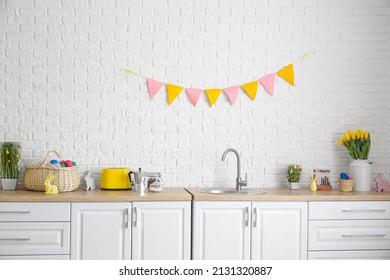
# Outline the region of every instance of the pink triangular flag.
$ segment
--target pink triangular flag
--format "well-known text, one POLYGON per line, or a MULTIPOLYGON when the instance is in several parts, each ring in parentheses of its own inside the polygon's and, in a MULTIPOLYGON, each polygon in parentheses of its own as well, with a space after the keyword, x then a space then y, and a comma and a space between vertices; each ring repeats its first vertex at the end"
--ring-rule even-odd
POLYGON ((158 92, 164 84, 164 83, 151 79, 148 78, 147 81, 149 94, 149 98, 152 99, 158 92))
POLYGON ((236 99, 238 95, 238 90, 239 92, 240 87, 238 84, 237 86, 233 86, 223 89, 223 90, 229 98, 232 106, 234 104, 236 99))
POLYGON ((186 90, 188 97, 190 101, 193 105, 193 106, 197 106, 196 105, 200 97, 203 90, 202 89, 192 88, 186 88, 186 90))
POLYGON ((270 74, 264 77, 259 79, 260 84, 262 84, 262 85, 271 96, 273 96, 274 92, 275 78, 276 76, 275 72, 274 74, 270 74))

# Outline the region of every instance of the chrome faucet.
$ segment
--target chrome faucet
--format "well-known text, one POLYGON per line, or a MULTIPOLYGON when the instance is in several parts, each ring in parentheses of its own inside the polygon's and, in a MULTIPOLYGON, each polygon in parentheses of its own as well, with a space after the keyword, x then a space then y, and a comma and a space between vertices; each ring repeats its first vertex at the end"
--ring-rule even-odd
POLYGON ((247 186, 247 173, 245 176, 245 180, 241 180, 240 174, 241 172, 240 156, 237 150, 233 149, 234 148, 229 148, 223 153, 222 157, 222 161, 225 161, 225 158, 228 153, 231 152, 235 153, 235 154, 237 158, 237 170, 236 187, 236 191, 241 191, 241 187, 243 186, 247 186))

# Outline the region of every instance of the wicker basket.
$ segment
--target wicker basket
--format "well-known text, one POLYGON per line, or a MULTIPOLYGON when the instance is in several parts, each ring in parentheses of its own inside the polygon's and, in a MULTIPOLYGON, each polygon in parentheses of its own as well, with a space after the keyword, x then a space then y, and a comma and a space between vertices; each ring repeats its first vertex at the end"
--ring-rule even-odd
POLYGON ((79 172, 78 167, 74 166, 70 167, 60 167, 48 165, 48 160, 51 153, 55 153, 58 159, 60 159, 60 155, 58 151, 54 150, 49 150, 42 164, 31 165, 27 165, 24 180, 25 187, 29 190, 38 191, 45 191, 44 183, 49 173, 53 175, 54 177, 52 184, 58 186, 59 192, 64 192, 73 191, 77 189, 80 183, 80 176, 79 172))
POLYGON ((354 182, 354 180, 345 180, 339 179, 340 191, 344 192, 348 192, 352 191, 354 182))

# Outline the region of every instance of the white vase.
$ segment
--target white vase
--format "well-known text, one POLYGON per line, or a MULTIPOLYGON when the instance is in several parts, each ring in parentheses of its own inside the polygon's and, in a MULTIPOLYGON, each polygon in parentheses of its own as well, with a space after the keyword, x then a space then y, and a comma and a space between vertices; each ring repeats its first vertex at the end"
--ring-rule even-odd
POLYGON ((3 190, 15 190, 17 185, 17 179, 1 179, 2 185, 3 190))
POLYGON ((354 185, 353 190, 356 191, 371 191, 372 186, 372 164, 367 160, 353 160, 350 164, 350 173, 349 175, 353 177, 354 181, 354 185))
POLYGON ((299 182, 288 182, 288 188, 292 190, 296 190, 299 189, 299 182))

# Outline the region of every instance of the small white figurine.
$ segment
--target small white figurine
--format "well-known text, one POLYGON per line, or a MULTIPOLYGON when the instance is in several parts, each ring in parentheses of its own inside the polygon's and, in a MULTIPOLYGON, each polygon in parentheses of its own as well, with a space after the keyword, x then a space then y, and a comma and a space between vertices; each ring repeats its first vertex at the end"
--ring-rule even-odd
POLYGON ((86 183, 86 190, 95 190, 96 187, 94 178, 91 177, 91 172, 89 171, 88 170, 87 174, 84 179, 86 183))

